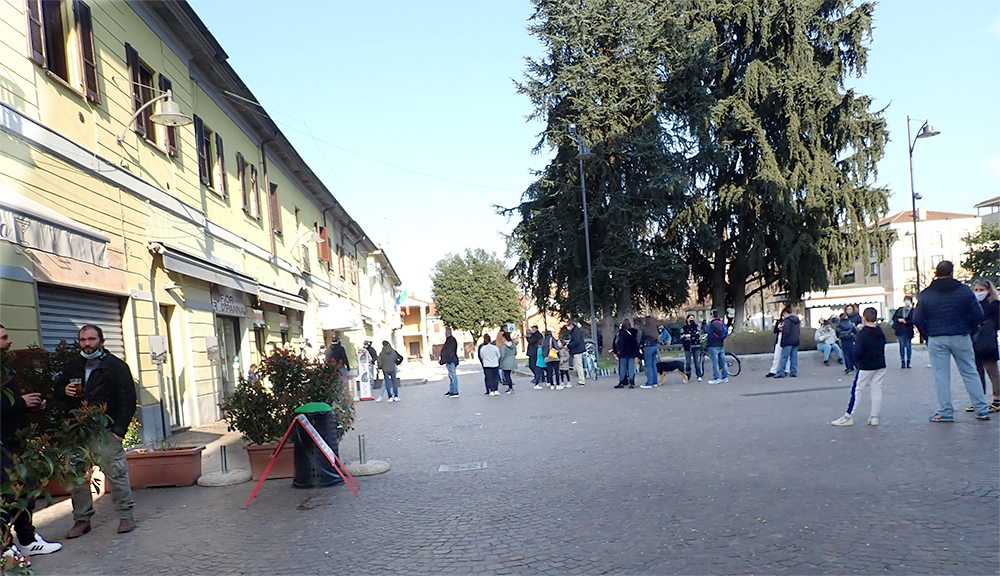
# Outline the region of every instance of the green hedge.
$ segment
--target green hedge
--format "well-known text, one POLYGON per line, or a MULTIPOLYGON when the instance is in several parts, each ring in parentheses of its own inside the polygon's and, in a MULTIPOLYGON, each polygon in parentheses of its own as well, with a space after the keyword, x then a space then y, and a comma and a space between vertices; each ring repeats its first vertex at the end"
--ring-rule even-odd
MULTIPOLYGON (((726 351, 738 355, 742 354, 773 353, 776 335, 771 331, 765 332, 744 332, 734 333, 727 337, 725 344, 726 351)), ((801 332, 799 351, 816 350, 815 337, 814 339, 815 329, 810 327, 802 327, 801 332)), ((896 343, 897 339, 893 331, 887 323, 882 323, 881 327, 888 343, 896 343)))

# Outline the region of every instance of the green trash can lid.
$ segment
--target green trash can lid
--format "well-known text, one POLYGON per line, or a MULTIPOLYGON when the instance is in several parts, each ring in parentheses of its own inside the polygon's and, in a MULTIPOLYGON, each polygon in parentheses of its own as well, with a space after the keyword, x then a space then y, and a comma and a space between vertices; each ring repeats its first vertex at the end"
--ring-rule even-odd
POLYGON ((295 409, 294 412, 299 414, 327 412, 332 411, 332 407, 328 404, 320 402, 309 402, 295 409))

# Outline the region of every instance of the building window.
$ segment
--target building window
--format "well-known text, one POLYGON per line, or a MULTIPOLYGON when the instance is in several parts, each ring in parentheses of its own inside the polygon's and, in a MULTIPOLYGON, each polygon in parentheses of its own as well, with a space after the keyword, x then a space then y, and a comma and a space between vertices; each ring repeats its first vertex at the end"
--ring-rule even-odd
POLYGON ((908 235, 904 236, 904 249, 908 251, 914 251, 914 236, 908 233, 908 235))
POLYGON ((100 103, 91 13, 89 6, 79 0, 26 0, 29 30, 28 39, 30 58, 49 72, 86 96, 89 101, 100 103))
POLYGON ((938 263, 940 263, 945 258, 941 255, 932 255, 930 260, 931 264, 932 267, 936 267, 938 263))
POLYGON ((916 269, 916 258, 912 257, 903 257, 903 271, 912 271, 916 269))
MULTIPOLYGON (((177 128, 173 126, 165 126, 161 128, 164 133, 164 140, 168 155, 174 157, 178 157, 179 153, 177 141, 177 128)), ((160 73, 159 78, 159 88, 162 94, 172 89, 172 82, 160 73)))
POLYGON ((329 264, 331 259, 331 253, 328 235, 326 227, 322 226, 321 227, 317 221, 314 226, 320 237, 320 241, 317 246, 317 254, 318 260, 329 264))
POLYGON ((215 191, 224 198, 228 198, 228 185, 224 159, 223 139, 217 132, 215 136, 216 154, 216 169, 218 186, 217 184, 215 191))
POLYGON ((214 132, 206 126, 201 118, 195 115, 194 122, 195 137, 197 142, 198 156, 199 176, 201 183, 210 188, 214 188, 214 166, 212 145, 214 132))
POLYGON ((249 213, 249 199, 246 175, 246 162, 244 157, 241 153, 237 152, 236 158, 237 162, 237 170, 242 202, 242 211, 249 213))
POLYGON ((939 248, 943 247, 943 237, 941 233, 935 232, 936 233, 931 233, 930 238, 930 246, 933 247, 939 248))
POLYGON ((258 182, 258 174, 255 164, 250 164, 250 186, 251 192, 254 202, 254 210, 252 216, 258 220, 262 220, 259 183, 258 182))
POLYGON ((856 282, 855 272, 852 268, 852 270, 845 272, 841 280, 841 284, 848 284, 856 282))
POLYGON ((869 272, 870 276, 878 276, 879 272, 879 263, 877 262, 871 262, 870 265, 870 270, 869 272))
MULTIPOLYGON (((140 61, 138 52, 130 44, 125 43, 126 59, 131 84, 132 106, 132 112, 135 113, 153 98, 152 90, 154 73, 150 67, 140 61)), ((151 106, 144 110, 134 122, 133 128, 136 133, 155 144, 155 128, 151 119, 153 111, 151 106)))
POLYGON ((282 234, 282 227, 280 215, 280 204, 278 184, 270 184, 268 203, 270 219, 271 220, 272 232, 276 234, 282 234))
POLYGON ((904 295, 915 296, 917 295, 916 288, 916 283, 905 283, 903 286, 904 295))

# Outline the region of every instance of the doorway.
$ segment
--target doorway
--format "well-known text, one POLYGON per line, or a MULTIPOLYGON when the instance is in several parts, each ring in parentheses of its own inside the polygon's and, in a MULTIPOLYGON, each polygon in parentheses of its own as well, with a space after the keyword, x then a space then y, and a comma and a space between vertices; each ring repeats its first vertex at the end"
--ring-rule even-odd
POLYGON ((182 396, 177 375, 177 371, 174 359, 173 334, 174 306, 160 305, 159 310, 161 319, 165 328, 164 330, 167 344, 167 363, 161 366, 161 373, 164 380, 164 389, 166 391, 165 408, 168 412, 170 428, 175 429, 183 426, 182 409, 182 396))
POLYGON ((217 316, 217 332, 221 357, 220 362, 222 370, 222 389, 224 397, 233 392, 237 384, 242 363, 239 358, 240 341, 239 337, 240 333, 239 318, 226 316, 217 316))

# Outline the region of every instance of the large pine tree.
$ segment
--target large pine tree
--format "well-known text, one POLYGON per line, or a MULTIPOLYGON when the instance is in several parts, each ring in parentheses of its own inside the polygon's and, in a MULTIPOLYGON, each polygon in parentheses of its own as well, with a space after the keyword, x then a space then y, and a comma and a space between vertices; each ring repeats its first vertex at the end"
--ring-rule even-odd
POLYGON ((830 272, 837 275, 872 250, 882 258, 887 254, 891 232, 873 226, 887 211, 887 191, 872 184, 888 135, 881 111, 871 111, 871 99, 844 87, 849 76, 864 73, 872 27, 873 2, 855 7, 850 0, 695 0, 676 7, 675 17, 688 35, 692 49, 667 57, 669 72, 662 113, 665 123, 683 129, 684 143, 672 150, 686 154, 692 191, 686 208, 674 222, 673 237, 683 242, 687 262, 703 296, 710 296, 715 307, 733 306, 737 325, 741 324, 748 286, 777 286, 795 300, 806 291, 827 289, 830 272))
POLYGON ((587 269, 577 147, 567 128, 574 122, 596 156, 585 164, 595 296, 608 342, 613 318, 630 316, 636 307, 671 308, 686 298, 687 270, 663 234, 680 208, 684 190, 672 177, 677 171, 663 137, 659 116, 664 84, 660 67, 670 22, 656 3, 615 0, 592 2, 535 0, 536 12, 529 30, 545 44, 547 55, 540 61, 529 60, 526 80, 518 85, 519 91, 529 96, 535 108, 532 117, 547 122, 536 149, 556 148, 556 156, 523 195, 521 204, 505 213, 521 216, 510 240, 511 253, 519 258, 514 273, 532 288, 536 301, 565 315, 586 315, 588 304, 587 269))

